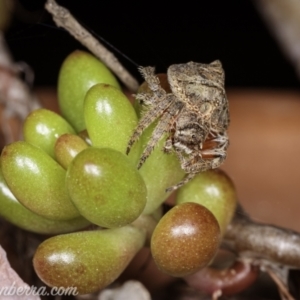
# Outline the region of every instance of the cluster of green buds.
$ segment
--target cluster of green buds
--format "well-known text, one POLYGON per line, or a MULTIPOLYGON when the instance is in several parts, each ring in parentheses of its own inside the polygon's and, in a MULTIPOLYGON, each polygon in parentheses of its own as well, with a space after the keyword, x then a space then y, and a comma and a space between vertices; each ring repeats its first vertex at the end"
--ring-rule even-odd
POLYGON ((211 262, 217 251, 223 234, 232 217, 236 204, 236 194, 231 180, 221 171, 210 171, 199 174, 192 181, 181 188, 176 195, 175 206, 166 213, 162 214, 162 205, 169 195, 165 190, 182 179, 184 175, 175 153, 167 154, 163 152, 165 136, 139 171, 136 167, 143 149, 148 142, 155 124, 146 129, 127 157, 125 153, 128 141, 139 120, 140 108, 137 104, 133 106, 123 92, 114 76, 98 59, 83 51, 75 51, 67 57, 61 68, 58 83, 58 96, 61 115, 46 109, 39 109, 29 114, 23 126, 24 141, 18 141, 6 146, 1 153, 0 192, 0 215, 15 225, 32 232, 52 235, 37 248, 33 261, 37 275, 49 286, 66 287, 76 287, 80 294, 90 293, 105 287, 117 279, 132 259, 142 247, 150 247, 154 259, 159 269, 173 276, 185 276, 199 270, 211 262))

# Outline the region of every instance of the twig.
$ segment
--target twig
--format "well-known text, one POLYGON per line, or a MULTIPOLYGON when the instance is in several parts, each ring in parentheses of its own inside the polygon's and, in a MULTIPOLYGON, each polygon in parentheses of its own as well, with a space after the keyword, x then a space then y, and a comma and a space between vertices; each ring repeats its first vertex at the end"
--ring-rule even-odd
POLYGON ((81 26, 68 10, 63 7, 58 5, 54 0, 47 0, 45 7, 52 15, 54 21, 58 27, 63 27, 82 44, 86 47, 97 57, 109 68, 113 71, 120 80, 124 83, 126 87, 132 91, 137 91, 139 85, 135 78, 125 69, 113 54, 109 51, 96 39, 85 29, 81 26))
POLYGON ((229 226, 225 234, 223 246, 235 252, 239 258, 248 259, 251 264, 259 266, 261 271, 267 272, 269 274, 276 284, 283 300, 292 300, 294 299, 290 294, 288 290, 288 273, 290 269, 300 269, 300 234, 291 230, 281 228, 269 225, 256 223, 244 215, 236 214, 235 218, 229 226))
POLYGON ((286 285, 277 275, 271 268, 265 267, 264 270, 265 272, 269 274, 269 275, 275 283, 277 286, 282 299, 283 300, 295 300, 295 299, 289 292, 286 285))
POLYGON ((289 268, 300 269, 300 233, 290 230, 271 225, 257 223, 250 219, 239 206, 239 209, 243 213, 236 212, 234 219, 228 227, 224 239, 224 245, 241 256, 247 258, 252 258, 266 260, 272 263, 288 267, 289 268))

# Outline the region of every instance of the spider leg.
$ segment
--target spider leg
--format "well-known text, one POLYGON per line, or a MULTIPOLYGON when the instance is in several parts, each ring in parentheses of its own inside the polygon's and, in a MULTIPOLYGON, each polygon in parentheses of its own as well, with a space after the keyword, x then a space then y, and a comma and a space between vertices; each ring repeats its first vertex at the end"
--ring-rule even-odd
MULTIPOLYGON (((149 88, 152 92, 152 96, 141 96, 145 99, 141 99, 141 100, 146 102, 144 103, 147 105, 162 101, 160 100, 164 98, 165 98, 166 92, 161 86, 160 83, 159 79, 155 74, 155 68, 153 67, 139 67, 139 70, 141 74, 147 83, 149 88)), ((140 100, 139 94, 137 94, 137 99, 140 100)))
POLYGON ((179 188, 191 180, 197 174, 208 170, 217 168, 223 163, 226 158, 226 151, 228 147, 229 143, 227 135, 223 135, 219 134, 214 140, 220 143, 216 149, 208 149, 204 150, 199 153, 191 154, 188 158, 184 156, 179 151, 177 154, 181 164, 182 169, 186 171, 187 175, 177 184, 167 189, 166 192, 170 192, 175 190, 179 188), (212 159, 206 159, 201 156, 204 155, 211 155, 216 157, 212 159))
POLYGON ((180 161, 181 166, 183 170, 187 171, 187 173, 185 177, 178 183, 177 184, 166 189, 166 192, 172 192, 184 185, 188 182, 193 179, 195 175, 199 173, 199 171, 193 172, 191 172, 191 168, 190 167, 195 165, 195 160, 197 157, 198 155, 198 161, 200 157, 201 165, 202 164, 206 162, 203 159, 202 161, 201 155, 199 158, 199 153, 195 154, 191 154, 188 159, 180 152, 176 152, 177 155, 180 161))
POLYGON ((128 143, 126 154, 128 154, 129 153, 132 146, 139 138, 143 132, 145 128, 146 128, 155 120, 161 115, 163 114, 164 110, 168 108, 171 105, 173 97, 167 95, 158 105, 152 108, 151 108, 143 115, 134 131, 128 143))
POLYGON ((145 80, 147 82, 150 89, 150 90, 154 92, 163 88, 161 88, 159 80, 157 76, 155 76, 155 68, 153 67, 142 67, 142 66, 138 68, 139 71, 145 80))
POLYGON ((181 181, 177 184, 166 189, 167 194, 168 192, 172 192, 176 190, 181 187, 194 178, 197 173, 190 173, 186 175, 182 181, 181 181))
MULTIPOLYGON (((227 133, 222 134, 218 133, 217 132, 217 136, 211 141, 216 142, 220 145, 215 149, 213 149, 218 152, 222 151, 226 151, 229 145, 229 139, 227 133)), ((213 155, 218 155, 217 153, 215 154, 213 152, 209 153, 213 155)), ((207 151, 208 150, 206 150, 203 152, 201 153, 210 154, 205 151, 207 151)), ((213 151, 214 150, 209 150, 209 151, 213 151)))
POLYGON ((169 126, 173 119, 175 115, 179 114, 180 105, 174 105, 176 106, 172 106, 172 108, 168 110, 163 114, 162 115, 156 127, 155 128, 147 145, 143 152, 141 157, 137 168, 140 169, 153 150, 155 146, 161 138, 164 133, 168 131, 169 131, 169 126))
POLYGON ((228 147, 229 143, 228 136, 219 134, 214 140, 220 142, 217 148, 211 149, 207 149, 203 150, 199 153, 197 152, 186 157, 180 158, 181 165, 184 170, 189 173, 197 173, 216 168, 220 166, 226 158, 227 153, 226 151, 228 147), (212 156, 215 158, 209 159, 205 158, 205 156, 212 156))
POLYGON ((136 95, 136 99, 142 102, 147 106, 150 106, 149 110, 146 111, 140 120, 138 124, 129 141, 126 152, 128 154, 133 144, 138 140, 145 128, 146 128, 156 119, 160 116, 163 112, 171 103, 173 99, 172 95, 167 95, 166 91, 160 86, 160 82, 158 78, 153 71, 155 71, 154 67, 139 67, 139 71, 144 78, 147 83, 149 88, 153 93, 140 93, 136 95))
POLYGON ((153 98, 154 98, 152 94, 146 93, 141 93, 143 92, 139 93, 135 95, 134 96, 137 101, 141 104, 147 106, 151 105, 156 99, 153 100, 153 98))
POLYGON ((220 159, 218 158, 211 160, 207 160, 201 159, 195 162, 194 157, 193 159, 186 161, 183 169, 188 172, 186 176, 178 183, 177 184, 166 189, 166 192, 172 192, 176 190, 184 185, 194 178, 198 173, 214 168, 213 165, 217 164, 212 161, 220 159))
POLYGON ((171 153, 171 152, 173 148, 172 142, 172 138, 173 137, 169 136, 166 141, 165 144, 164 149, 163 149, 165 153, 171 153))

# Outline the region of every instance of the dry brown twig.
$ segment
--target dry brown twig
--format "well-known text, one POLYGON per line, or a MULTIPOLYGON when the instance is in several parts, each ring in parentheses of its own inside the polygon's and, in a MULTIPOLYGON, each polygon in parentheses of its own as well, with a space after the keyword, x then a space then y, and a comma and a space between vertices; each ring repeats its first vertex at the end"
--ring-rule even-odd
POLYGON ((290 269, 300 269, 300 234, 294 231, 273 226, 254 222, 243 213, 241 214, 237 214, 229 226, 224 237, 223 246, 237 254, 238 257, 244 260, 248 260, 250 263, 259 267, 261 271, 268 273, 276 284, 282 299, 285 300, 294 300, 293 296, 289 293, 288 284, 288 274, 290 269))
POLYGON ((295 298, 290 294, 287 286, 271 268, 265 267, 264 266, 264 271, 270 276, 277 286, 282 300, 295 300, 295 298))
POLYGON ((67 9, 63 7, 58 5, 54 0, 47 0, 45 7, 52 15, 54 21, 58 27, 62 27, 67 30, 70 34, 88 49, 97 57, 109 68, 113 71, 116 76, 120 79, 129 90, 133 91, 137 91, 139 85, 136 79, 122 66, 114 55, 109 51, 96 39, 85 29, 82 27, 67 9))

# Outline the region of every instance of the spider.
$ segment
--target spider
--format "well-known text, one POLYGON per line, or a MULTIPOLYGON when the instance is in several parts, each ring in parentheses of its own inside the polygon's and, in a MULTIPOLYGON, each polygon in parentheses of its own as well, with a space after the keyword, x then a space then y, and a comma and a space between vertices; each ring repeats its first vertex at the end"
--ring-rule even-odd
POLYGON ((226 158, 226 153, 229 143, 227 132, 229 121, 228 101, 224 90, 224 72, 220 61, 217 60, 209 64, 204 64, 193 62, 172 65, 168 68, 167 77, 171 92, 167 93, 162 87, 153 67, 140 67, 139 70, 148 85, 150 92, 137 94, 135 98, 149 108, 141 118, 129 141, 127 149, 127 155, 132 146, 139 138, 143 132, 150 124, 159 119, 150 139, 142 154, 138 166, 138 170, 150 155, 155 146, 166 132, 167 138, 164 147, 165 153, 175 152, 186 175, 179 183, 166 189, 167 192, 172 192, 185 184, 200 172, 219 167, 226 158))

